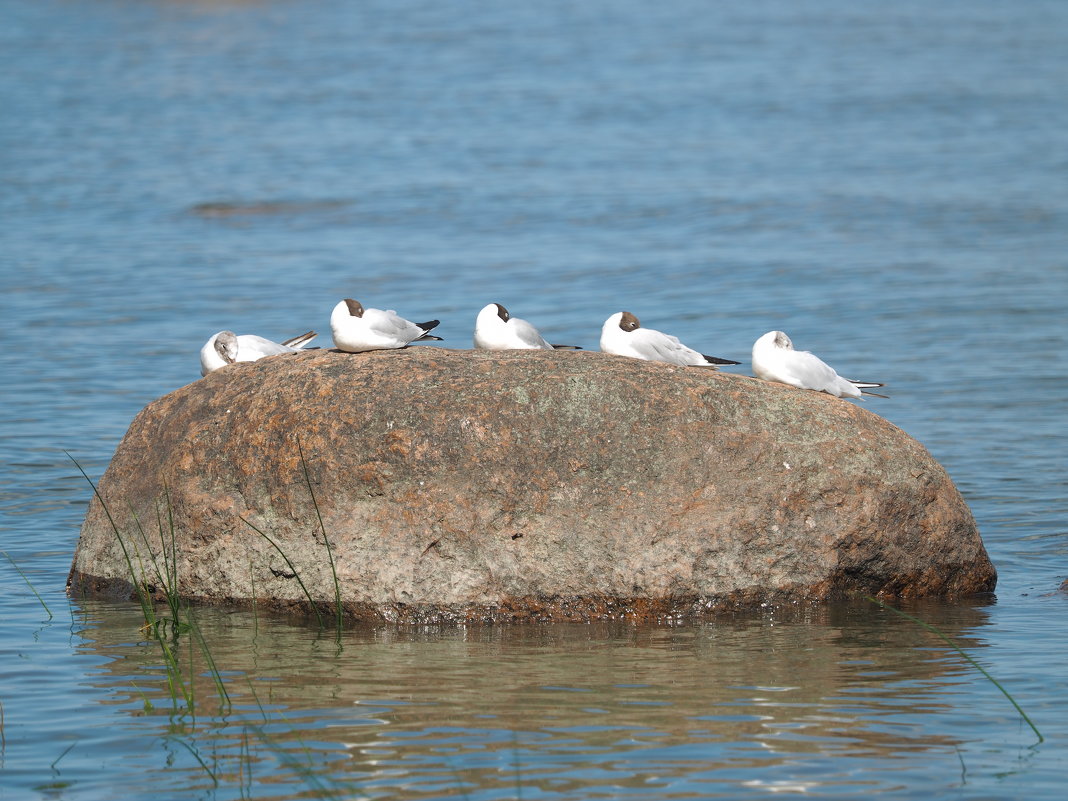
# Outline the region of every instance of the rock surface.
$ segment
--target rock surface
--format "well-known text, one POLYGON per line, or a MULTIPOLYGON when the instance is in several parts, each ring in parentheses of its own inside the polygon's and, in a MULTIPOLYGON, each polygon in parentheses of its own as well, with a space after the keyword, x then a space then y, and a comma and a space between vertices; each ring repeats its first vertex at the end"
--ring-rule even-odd
POLYGON ((335 602, 332 556, 344 609, 350 617, 397 621, 638 618, 699 614, 731 607, 876 594, 883 596, 960 595, 992 590, 997 579, 970 512, 943 468, 916 442, 890 423, 852 402, 741 376, 587 352, 537 351, 490 352, 420 347, 355 355, 322 349, 227 366, 150 404, 135 418, 98 487, 122 537, 120 542, 98 498, 91 500, 70 574, 72 593, 131 595, 130 571, 122 544, 147 585, 158 585, 148 554, 174 568, 183 597, 210 603, 257 603, 308 608, 295 573, 324 610, 335 602))

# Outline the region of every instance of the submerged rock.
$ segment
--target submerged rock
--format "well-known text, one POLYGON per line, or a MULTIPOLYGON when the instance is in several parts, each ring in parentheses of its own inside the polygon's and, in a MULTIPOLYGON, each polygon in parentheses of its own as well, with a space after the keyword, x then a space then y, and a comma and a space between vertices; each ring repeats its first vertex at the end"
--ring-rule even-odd
POLYGON ((153 402, 135 418, 98 487, 122 537, 118 537, 99 499, 91 500, 70 574, 73 593, 130 595, 130 564, 142 582, 157 589, 172 568, 181 596, 202 602, 309 606, 301 582, 318 605, 333 606, 336 574, 342 603, 349 617, 396 620, 579 619, 684 615, 747 605, 856 596, 953 596, 992 590, 997 578, 969 510, 944 470, 920 444, 880 417, 848 401, 742 376, 586 352, 536 351, 457 351, 422 347, 357 354, 315 350, 229 366, 153 402))

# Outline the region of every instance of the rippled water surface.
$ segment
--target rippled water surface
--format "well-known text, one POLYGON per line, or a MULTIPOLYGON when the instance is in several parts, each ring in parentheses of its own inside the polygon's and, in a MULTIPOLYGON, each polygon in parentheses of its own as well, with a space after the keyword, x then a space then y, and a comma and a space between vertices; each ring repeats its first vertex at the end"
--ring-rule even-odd
POLYGON ((0 404, 0 798, 9 799, 365 797, 387 799, 830 797, 1060 799, 1068 763, 1068 596, 1057 589, 1068 574, 1068 340, 1068 6, 1058 2, 811 2, 460 2, 0 0, 0 294, 4 316, 0 404), (281 339, 314 327, 328 339, 328 309, 345 295, 419 319, 440 318, 444 347, 467 347, 478 308, 497 300, 553 338, 595 348, 603 319, 622 308, 706 351, 746 361, 754 338, 777 327, 851 376, 887 382, 891 399, 866 404, 925 444, 953 476, 975 514, 1000 578, 995 597, 909 606, 1003 683, 1045 737, 1041 742, 1004 696, 943 640, 890 612, 864 605, 763 610, 697 626, 618 625, 327 631, 255 611, 199 610, 197 620, 223 690, 191 631, 177 638, 183 700, 173 701, 159 644, 145 639, 139 607, 67 600, 63 588, 90 490, 64 451, 98 479, 131 419, 147 402, 197 378, 199 345, 223 327, 281 339))

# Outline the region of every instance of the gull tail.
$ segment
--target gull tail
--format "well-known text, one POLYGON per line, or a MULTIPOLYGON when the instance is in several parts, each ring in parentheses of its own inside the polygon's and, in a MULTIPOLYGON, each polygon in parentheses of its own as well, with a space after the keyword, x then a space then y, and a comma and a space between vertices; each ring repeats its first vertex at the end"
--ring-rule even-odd
POLYGON ((299 349, 302 348, 313 340, 314 340, 318 333, 314 331, 309 331, 303 334, 286 340, 281 343, 286 346, 299 349))
POLYGON ((704 359, 711 365, 737 365, 742 363, 740 362, 731 360, 707 355, 701 354, 704 359))
POLYGON ((565 345, 553 344, 552 347, 553 349, 574 350, 580 350, 583 349, 579 346, 569 345, 565 345))
POLYGON ((872 382, 865 382, 849 380, 849 383, 853 384, 856 388, 860 390, 863 395, 867 395, 887 399, 889 398, 889 396, 873 392, 867 392, 866 389, 874 387, 883 387, 884 383, 872 382))
POLYGON ((443 341, 441 337, 430 335, 428 332, 432 330, 440 324, 440 320, 431 320, 431 321, 415 323, 416 326, 423 331, 423 335, 417 338, 413 341, 425 341, 430 340, 439 341, 443 341))

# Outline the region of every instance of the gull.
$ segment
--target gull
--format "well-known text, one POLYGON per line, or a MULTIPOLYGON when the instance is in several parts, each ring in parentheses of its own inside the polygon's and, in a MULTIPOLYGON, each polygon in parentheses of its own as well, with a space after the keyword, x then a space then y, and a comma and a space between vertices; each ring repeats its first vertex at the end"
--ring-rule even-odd
POLYGON ((484 307, 477 316, 474 338, 474 348, 492 350, 527 349, 582 349, 577 346, 554 345, 547 342, 533 325, 523 319, 511 317, 507 309, 502 304, 492 303, 484 307))
POLYGON ((683 366, 699 366, 717 369, 717 365, 733 365, 741 362, 704 355, 684 345, 677 337, 652 329, 642 328, 637 317, 629 312, 616 312, 607 319, 602 328, 600 347, 603 352, 645 360, 660 361, 683 366))
POLYGON ((440 337, 429 335, 429 331, 438 326, 440 321, 436 320, 420 323, 413 323, 397 315, 395 311, 365 308, 356 300, 347 297, 333 308, 330 321, 334 343, 338 349, 348 352, 361 352, 373 350, 403 348, 413 341, 432 340, 440 341, 440 337))
POLYGON ((312 341, 318 335, 313 330, 279 343, 256 335, 236 335, 233 331, 225 330, 215 334, 205 343, 200 352, 201 372, 202 376, 234 362, 251 362, 267 356, 296 352, 312 341))
POLYGON ((862 394, 884 398, 888 396, 863 391, 868 388, 885 386, 881 383, 857 381, 840 377, 836 371, 809 351, 795 351, 791 339, 783 331, 770 331, 762 336, 755 342, 752 352, 752 365, 754 374, 761 379, 783 383, 799 388, 825 392, 834 396, 862 399, 862 394))

